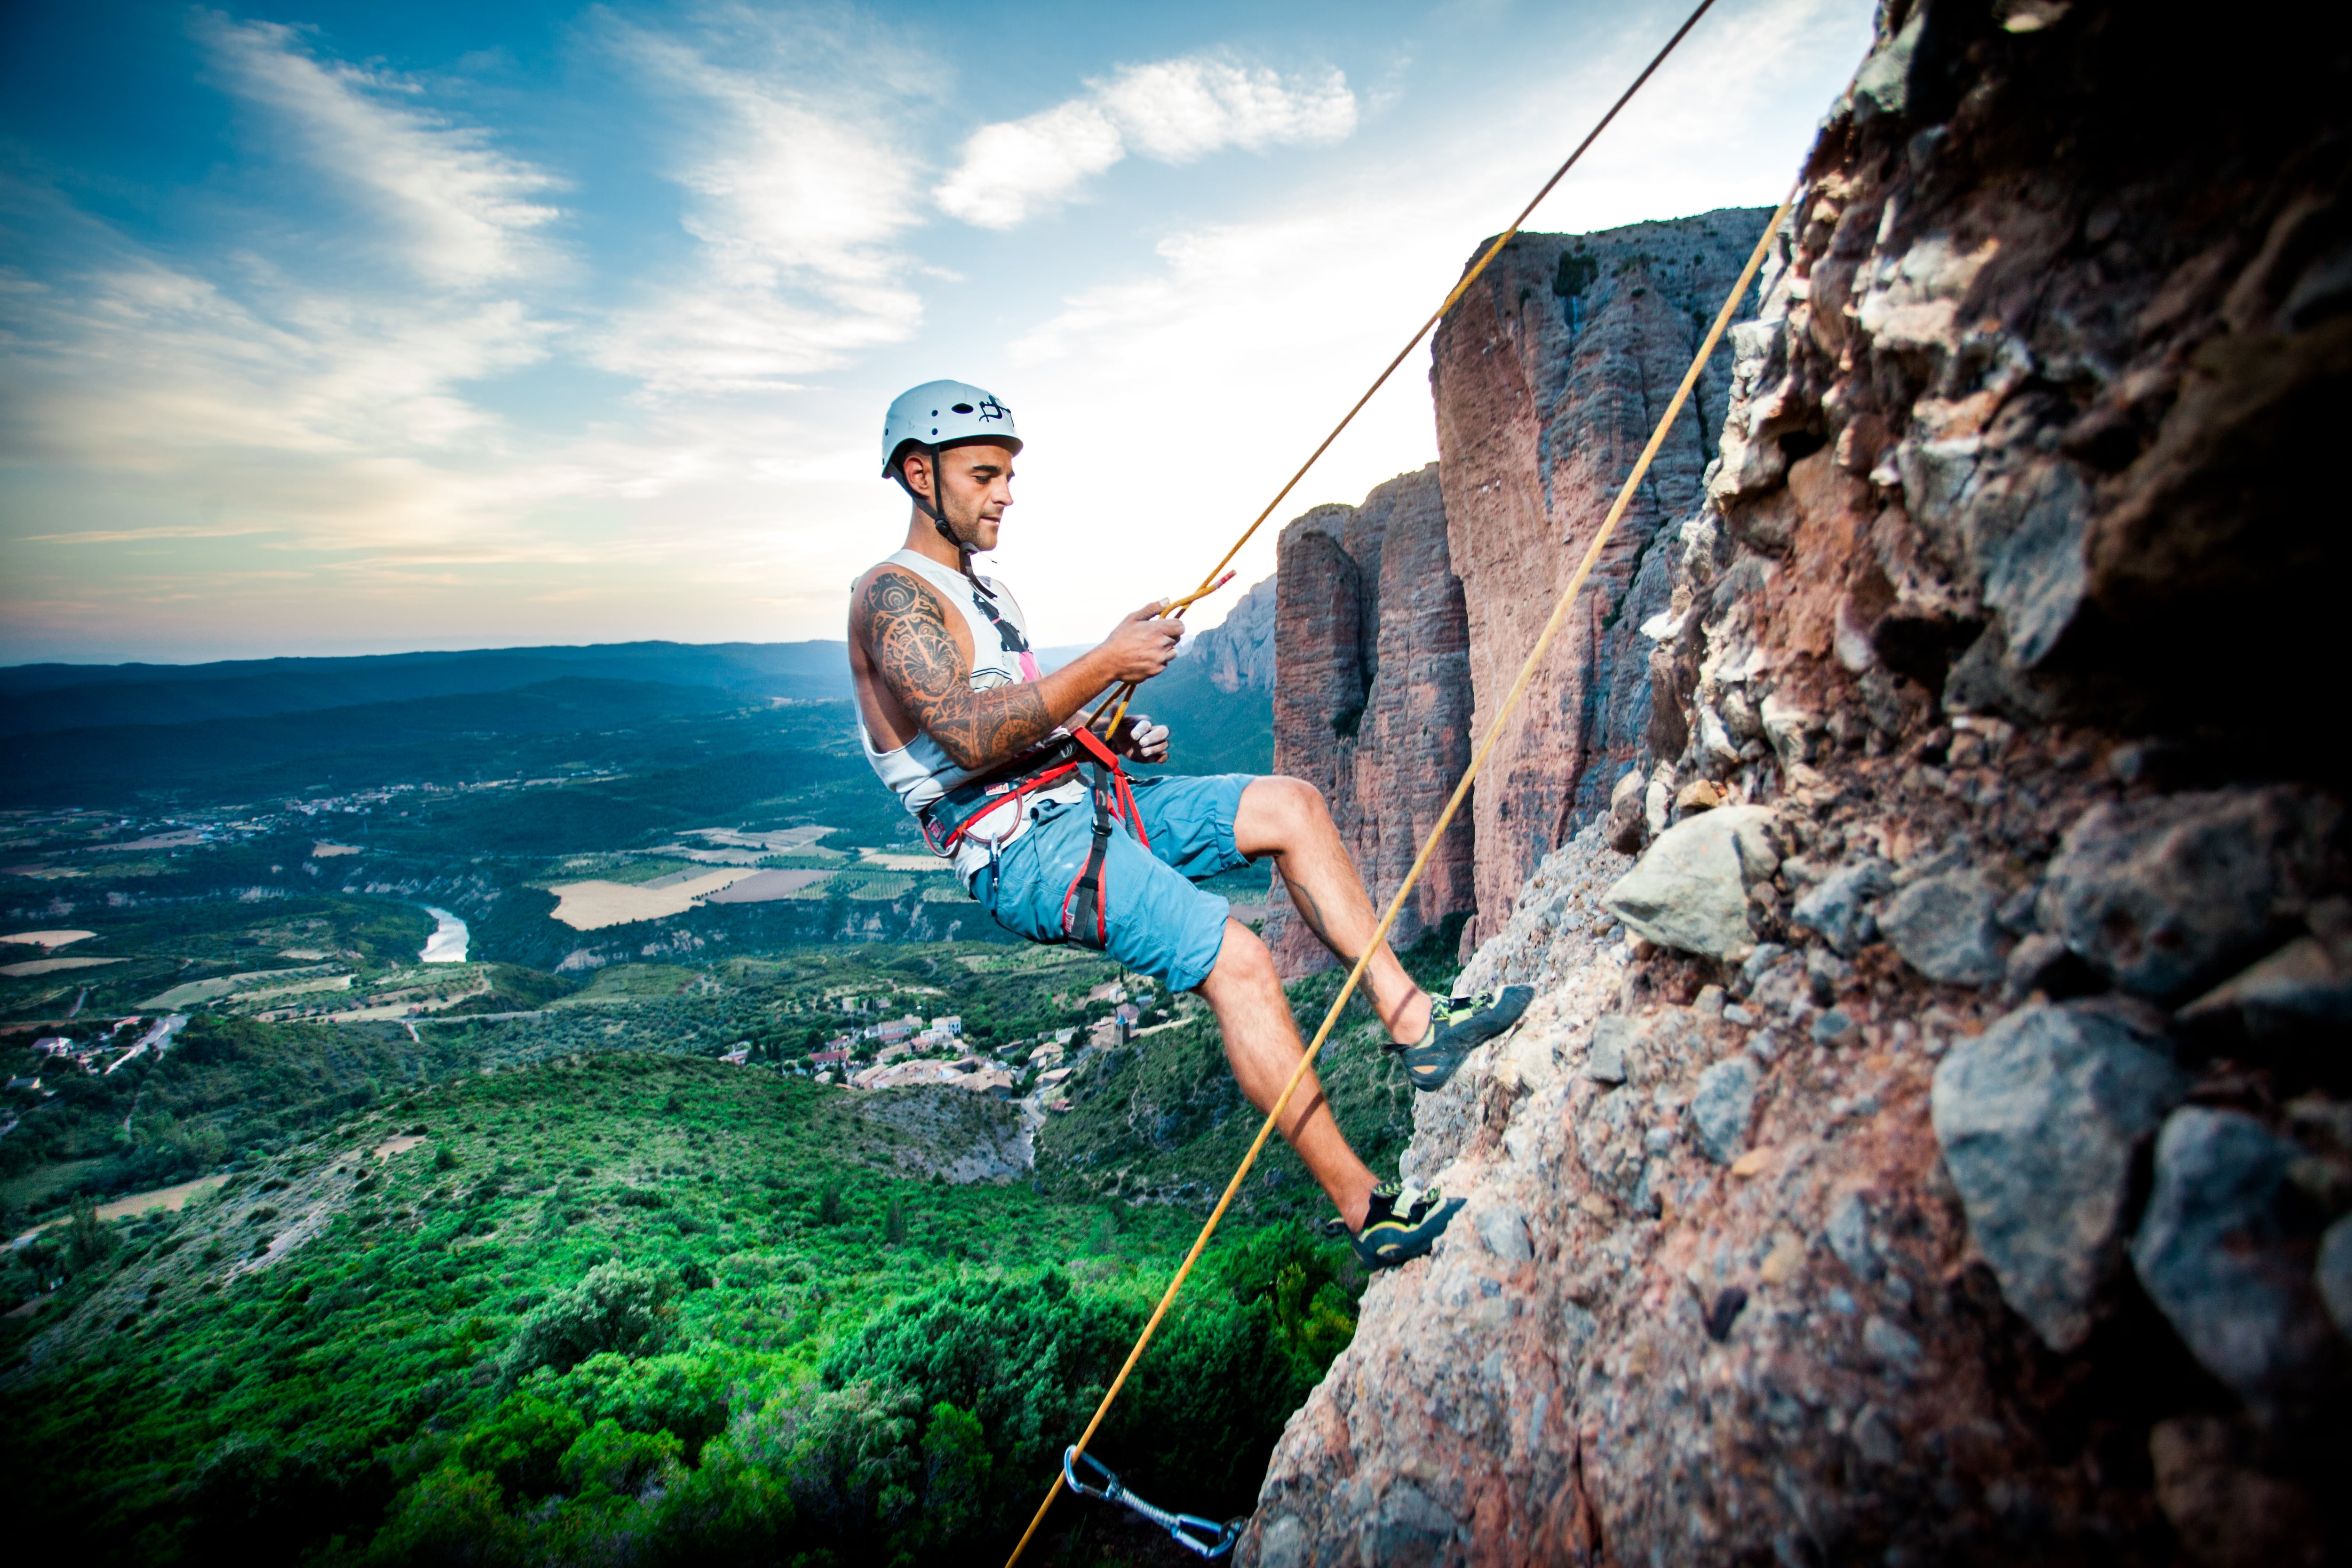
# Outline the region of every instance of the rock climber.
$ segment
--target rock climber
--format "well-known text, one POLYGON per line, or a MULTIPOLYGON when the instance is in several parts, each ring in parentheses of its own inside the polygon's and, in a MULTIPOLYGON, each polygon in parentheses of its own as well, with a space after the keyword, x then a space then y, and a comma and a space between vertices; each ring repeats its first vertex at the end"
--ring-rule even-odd
MULTIPOLYGON (((1198 881, 1271 858, 1301 920, 1342 963, 1353 963, 1378 924, 1363 884, 1317 788, 1294 777, 1242 775, 1127 778, 1119 761, 1160 762, 1170 753, 1170 729, 1130 712, 1107 735, 1070 727, 1074 715, 1109 686, 1158 676, 1172 659, 1184 627, 1159 600, 1124 617, 1099 646, 1048 674, 1037 665, 1022 608, 1002 582, 976 573, 971 557, 997 547, 1022 443, 1010 408, 980 387, 944 379, 911 388, 889 405, 881 443, 885 472, 913 501, 905 543, 853 584, 847 639, 866 756, 975 900, 1002 926, 1032 942, 1094 946, 1176 991, 1197 990, 1214 1012, 1235 1080, 1260 1111, 1269 1110, 1305 1052, 1268 949, 1198 881)), ((1288 1106, 1281 1131, 1340 1214, 1326 1229, 1347 1236, 1368 1268, 1388 1268, 1427 1252, 1463 1202, 1377 1178, 1348 1145, 1311 1071, 1288 1106)), ((1469 1051, 1515 1023, 1533 994, 1528 986, 1440 1001, 1422 991, 1383 942, 1366 967, 1365 990, 1415 1089, 1428 1092, 1445 1085, 1469 1051)))

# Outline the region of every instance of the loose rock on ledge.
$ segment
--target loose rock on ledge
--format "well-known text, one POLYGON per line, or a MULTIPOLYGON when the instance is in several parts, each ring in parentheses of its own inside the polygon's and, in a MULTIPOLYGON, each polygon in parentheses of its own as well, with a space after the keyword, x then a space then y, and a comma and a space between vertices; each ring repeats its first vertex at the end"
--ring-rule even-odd
POLYGON ((2331 860, 2342 855, 2343 812, 2332 801, 2310 792, 2283 786, 2183 794, 2096 806, 2070 828, 2048 875, 2044 894, 2045 926, 2062 933, 2074 952, 2124 988, 2160 999, 2177 999, 2219 981, 2277 940, 2282 927, 2327 881, 2331 860))
POLYGON ((1818 931, 1841 955, 1851 958, 1877 934, 1877 925, 1867 907, 1868 901, 1884 895, 1893 889, 1892 868, 1872 856, 1843 867, 1829 875, 1795 904, 1789 916, 1792 923, 1818 931))
POLYGON ((1878 921, 1884 933, 1906 962, 1930 978, 1947 984, 1978 985, 2000 978, 2005 965, 1997 918, 2000 900, 1981 874, 1970 868, 1920 879, 1889 900, 1878 921))
POLYGON ((2076 1008, 2033 1005, 2006 1016, 1979 1038, 1956 1046, 1934 1075, 1931 1120, 1976 1242, 2010 1302, 2053 1350, 2079 1347, 2091 1332, 2094 1298, 2115 1264, 2135 1144, 2185 1092, 2187 1080, 2166 1055, 2110 1016, 2076 1008))
POLYGON ((2276 1418, 2298 1410, 2306 1413, 2341 1380, 2342 1354, 2306 1262, 2298 1262, 2283 1202, 2288 1173, 2301 1151, 2242 1112, 2190 1106, 2170 1115, 2157 1143, 2155 1186, 2131 1251, 2142 1284, 2200 1362, 2259 1411, 2276 1418))
POLYGON ((1755 948, 1756 935, 1748 917, 1748 886, 1771 877, 1779 859, 1767 831, 1773 813, 1763 807, 1733 806, 1713 809, 1676 824, 1654 841, 1635 868, 1605 893, 1601 905, 1633 931, 1661 945, 1733 961, 1745 959, 1755 948))

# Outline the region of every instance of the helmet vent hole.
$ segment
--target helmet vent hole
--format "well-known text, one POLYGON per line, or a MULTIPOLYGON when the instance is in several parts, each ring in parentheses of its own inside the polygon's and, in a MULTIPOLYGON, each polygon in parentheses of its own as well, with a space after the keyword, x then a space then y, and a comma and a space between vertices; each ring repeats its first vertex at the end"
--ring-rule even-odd
POLYGON ((959 414, 969 414, 974 411, 972 405, 966 403, 960 403, 952 405, 953 412, 959 414))

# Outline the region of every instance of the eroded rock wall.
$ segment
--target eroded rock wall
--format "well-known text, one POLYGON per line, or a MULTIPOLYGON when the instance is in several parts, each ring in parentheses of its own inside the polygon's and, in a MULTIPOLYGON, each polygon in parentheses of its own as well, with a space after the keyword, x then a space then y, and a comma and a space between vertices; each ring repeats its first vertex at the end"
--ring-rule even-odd
MULTIPOLYGON (((1465 588, 1475 727, 1484 730, 1680 381, 1770 212, 1738 208, 1585 235, 1526 234, 1514 238, 1442 325, 1433 341, 1432 373, 1452 562, 1465 588)), ((1715 356, 1599 563, 1587 593, 1483 776, 1475 799, 1477 843, 1475 942, 1499 929, 1535 864, 1607 805, 1610 788, 1647 746, 1652 716, 1649 646, 1637 628, 1667 607, 1672 553, 1654 547, 1700 506, 1702 480, 1727 409, 1732 354, 1727 345, 1715 356)))
POLYGON ((1228 695, 1246 690, 1272 692, 1276 680, 1275 644, 1276 583, 1271 576, 1250 587, 1219 625, 1180 645, 1180 657, 1206 659, 1211 682, 1228 695))
MULTIPOLYGON (((1450 567, 1444 497, 1435 464, 1374 488, 1360 507, 1318 506, 1285 527, 1278 542, 1276 603, 1275 770, 1317 784, 1379 907, 1393 895, 1469 760, 1470 700, 1464 589, 1450 567)), ((1406 946, 1473 901, 1474 829, 1465 816, 1439 847, 1391 935, 1396 946, 1406 946)), ((1276 875, 1266 935, 1286 976, 1314 973, 1333 961, 1287 900, 1276 875)))
MULTIPOLYGON (((1661 719, 1634 765, 1662 776, 1539 859, 1465 979, 1537 985, 1528 1019, 1421 1103, 1407 1172, 1469 1199, 1432 1257, 1374 1280, 1356 1339, 1278 1445, 1243 1554, 1255 1563, 2326 1563, 2352 1554, 2342 1491, 2352 1293, 2352 849, 2319 643, 2347 551, 2317 458, 2352 380, 2352 213, 2344 202, 2347 58, 2269 5, 2195 28, 2155 8, 2051 0, 1896 0, 1819 142, 1738 356, 1705 497, 1667 536, 1671 570, 1649 665, 1661 719)), ((1470 524, 1447 478, 1457 570, 1470 524)))

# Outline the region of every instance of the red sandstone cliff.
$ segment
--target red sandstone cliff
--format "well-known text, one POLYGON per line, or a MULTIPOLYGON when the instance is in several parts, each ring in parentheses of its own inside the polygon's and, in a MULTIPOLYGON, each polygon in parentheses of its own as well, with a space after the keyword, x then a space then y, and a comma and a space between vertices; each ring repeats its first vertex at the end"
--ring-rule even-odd
MULTIPOLYGON (((1280 535, 1276 588, 1275 768, 1320 787, 1378 904, 1391 897, 1469 759, 1469 693, 1463 587, 1448 566, 1446 511, 1436 464, 1374 488, 1360 507, 1319 506, 1287 525, 1280 535)), ((1400 947, 1472 903, 1473 835, 1468 820, 1460 818, 1426 870, 1392 935, 1400 947)), ((1311 973, 1332 961, 1280 895, 1279 879, 1266 932, 1286 974, 1311 973)))
MULTIPOLYGON (((1769 210, 1729 209, 1583 236, 1522 234, 1507 247, 1442 325, 1433 342, 1432 372, 1452 565, 1465 587, 1475 726, 1483 730, 1603 517, 1755 241, 1769 210)), ((1731 363, 1728 344, 1717 353, 1603 555, 1582 604, 1487 768, 1475 796, 1477 916, 1468 940, 1480 941, 1507 920, 1522 882, 1542 858, 1607 805, 1610 788, 1646 747, 1651 721, 1649 646, 1637 628, 1665 607, 1674 527, 1695 512, 1724 412, 1731 363)), ((1662 749, 1680 750, 1669 709, 1662 749)))

